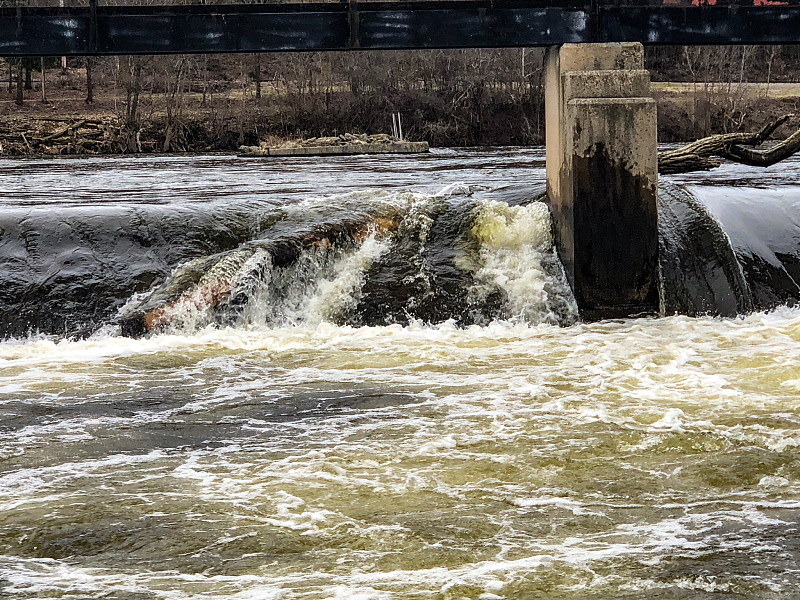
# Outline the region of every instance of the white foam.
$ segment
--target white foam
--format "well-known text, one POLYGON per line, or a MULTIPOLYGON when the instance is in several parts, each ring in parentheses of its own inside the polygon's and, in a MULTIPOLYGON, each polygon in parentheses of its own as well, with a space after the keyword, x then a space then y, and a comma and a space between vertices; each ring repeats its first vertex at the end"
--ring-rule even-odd
POLYGON ((355 252, 338 261, 334 267, 332 277, 318 282, 316 290, 305 307, 303 321, 310 324, 315 324, 325 321, 330 321, 341 311, 356 304, 360 296, 360 292, 366 270, 389 249, 389 243, 385 240, 379 240, 373 233, 365 240, 355 252))
POLYGON ((164 458, 164 453, 159 450, 154 450, 144 454, 120 454, 112 455, 99 459, 88 460, 80 462, 66 462, 47 467, 35 467, 18 469, 6 473, 0 476, 0 500, 6 499, 5 503, 0 503, 0 510, 9 510, 14 507, 23 505, 27 500, 26 496, 63 485, 65 481, 71 481, 84 477, 94 477, 97 472, 150 462, 164 458))
POLYGON ((513 207, 501 202, 491 201, 483 204, 471 231, 480 244, 481 267, 474 273, 478 286, 475 293, 486 295, 495 286, 503 290, 507 297, 507 317, 513 321, 533 323, 569 323, 577 320, 577 307, 554 254, 549 210, 544 203, 534 202, 527 205, 513 207))
MULTIPOLYGON (((769 531, 783 532, 799 506, 789 457, 798 440, 797 397, 781 382, 794 379, 800 340, 800 310, 733 320, 675 318, 577 325, 566 329, 507 322, 460 329, 450 324, 352 328, 326 323, 267 329, 220 329, 131 340, 113 338, 54 343, 38 340, 1 346, 0 385, 22 386, 22 400, 41 409, 59 402, 78 406, 108 399, 108 380, 163 399, 186 384, 194 391, 168 408, 119 418, 159 418, 168 427, 182 428, 189 416, 220 418, 215 409, 247 433, 220 448, 175 449, 138 458, 118 453, 86 461, 69 458, 74 441, 57 446, 66 455, 61 466, 20 468, 0 478, 0 499, 4 513, 22 526, 75 500, 75 493, 116 501, 114 482, 134 487, 153 514, 174 514, 170 499, 192 497, 198 513, 181 523, 189 540, 194 522, 219 529, 211 543, 234 548, 246 536, 274 535, 303 548, 294 567, 251 559, 247 571, 225 578, 164 572, 80 569, 82 563, 3 562, 0 574, 16 590, 80 590, 73 595, 140 593, 155 596, 168 588, 175 598, 298 598, 353 593, 402 597, 440 593, 509 596, 520 581, 564 575, 555 592, 592 585, 602 591, 647 584, 621 567, 612 583, 601 575, 611 565, 652 564, 684 557, 713 559, 728 552, 779 553, 782 542, 769 531), (359 394, 407 393, 416 403, 375 409, 340 410, 279 422, 251 407, 292 399, 311 389, 321 397, 344 390, 359 394), (737 451, 754 451, 779 459, 754 478, 746 473, 716 485, 703 480, 720 470, 718 459, 737 451), (61 373, 60 395, 45 397, 35 389, 61 373), (545 514, 548 527, 536 528, 545 514)), ((84 424, 74 414, 14 430, 44 445, 106 417, 89 416, 84 424)), ((96 422, 110 431, 125 422, 96 422)))
POLYGON ((680 408, 674 408, 668 410, 660 419, 650 425, 649 430, 666 430, 679 432, 684 430, 684 422, 685 414, 680 408))

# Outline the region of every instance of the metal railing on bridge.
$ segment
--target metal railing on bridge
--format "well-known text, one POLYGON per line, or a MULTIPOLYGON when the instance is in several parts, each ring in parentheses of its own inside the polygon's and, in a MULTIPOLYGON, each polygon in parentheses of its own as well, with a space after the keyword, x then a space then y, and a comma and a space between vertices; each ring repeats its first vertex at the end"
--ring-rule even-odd
POLYGON ((638 41, 647 44, 800 44, 800 0, 563 0, 445 0, 378 2, 297 2, 246 4, 138 4, 90 2, 88 6, 9 6, 15 0, 0 0, 0 56, 150 54, 326 50, 544 46, 572 42, 638 41))

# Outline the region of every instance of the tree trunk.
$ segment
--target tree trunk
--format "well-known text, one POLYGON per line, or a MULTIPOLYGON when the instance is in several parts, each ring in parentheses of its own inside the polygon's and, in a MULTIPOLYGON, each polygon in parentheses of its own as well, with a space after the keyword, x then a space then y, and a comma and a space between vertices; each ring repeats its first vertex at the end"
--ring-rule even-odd
POLYGON ((138 107, 141 88, 141 74, 142 68, 141 61, 137 58, 135 61, 133 87, 134 85, 133 102, 131 112, 131 121, 133 125, 138 124, 138 107))
POLYGON ((142 66, 140 57, 129 57, 129 73, 130 77, 127 83, 127 95, 126 118, 125 126, 127 138, 127 150, 130 152, 140 152, 141 148, 139 127, 138 120, 138 111, 139 97, 141 89, 141 74, 142 66))
POLYGON ((85 100, 85 104, 93 104, 93 90, 92 71, 93 61, 90 56, 85 57, 86 77, 87 96, 85 100))
POLYGON ((206 105, 206 101, 208 86, 208 56, 206 53, 203 57, 203 81, 202 102, 203 107, 206 105))
POLYGON ((135 129, 138 122, 138 107, 140 90, 141 76, 141 63, 139 57, 129 57, 130 78, 128 82, 127 91, 126 127, 130 129, 135 129))
POLYGON ((769 94, 771 81, 772 69, 775 56, 777 51, 775 46, 770 46, 770 52, 768 62, 766 82, 765 98, 769 98, 769 94))
POLYGON ((41 90, 42 100, 41 98, 42 103, 47 103, 46 94, 46 71, 45 58, 41 57, 40 61, 41 75, 41 90))
MULTIPOLYGON (((67 57, 65 56, 61 56, 61 75, 66 77, 67 73, 67 57)), ((64 8, 65 4, 65 0, 59 0, 59 6, 64 8)))
POLYGON ((786 115, 768 123, 761 131, 754 133, 732 133, 709 136, 678 149, 660 153, 658 157, 658 170, 660 174, 674 174, 713 169, 720 166, 720 161, 713 157, 723 158, 746 165, 767 167, 787 158, 800 151, 800 130, 766 151, 755 151, 754 147, 764 143, 775 130, 793 116, 786 115))
POLYGON ((255 97, 260 100, 261 96, 261 86, 262 82, 261 77, 261 68, 260 53, 255 53, 255 63, 254 68, 255 74, 256 88, 256 92, 255 97))
POLYGON ((181 112, 183 96, 183 89, 184 75, 186 64, 186 58, 180 57, 172 68, 165 70, 165 79, 167 95, 165 108, 166 110, 166 118, 165 137, 162 149, 163 153, 180 148, 174 148, 173 139, 178 139, 178 144, 181 133, 181 126, 179 117, 181 112), (170 80, 170 71, 175 74, 174 84, 170 80))
POLYGON ((24 68, 20 59, 17 66, 17 78, 16 97, 15 102, 18 106, 22 106, 24 103, 23 80, 24 72, 24 68))
POLYGON ((24 86, 25 90, 33 90, 32 79, 32 70, 30 66, 25 66, 25 82, 24 86))

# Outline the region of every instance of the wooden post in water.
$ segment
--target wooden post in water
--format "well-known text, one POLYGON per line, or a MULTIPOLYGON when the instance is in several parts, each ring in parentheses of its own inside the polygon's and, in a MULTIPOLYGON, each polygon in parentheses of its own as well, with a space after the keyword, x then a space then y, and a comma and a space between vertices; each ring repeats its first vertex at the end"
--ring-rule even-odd
POLYGON ((548 48, 545 59, 545 82, 547 191, 553 217, 556 245, 582 316, 589 320, 658 312, 657 154, 656 105, 649 92, 649 73, 643 69, 643 49, 640 43, 605 44, 570 44, 548 48))

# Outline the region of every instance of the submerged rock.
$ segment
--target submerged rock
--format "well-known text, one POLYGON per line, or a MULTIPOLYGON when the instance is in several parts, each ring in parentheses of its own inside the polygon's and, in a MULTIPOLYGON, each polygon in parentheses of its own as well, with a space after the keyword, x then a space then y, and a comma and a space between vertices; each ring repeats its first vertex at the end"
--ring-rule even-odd
MULTIPOLYGON (((553 248, 549 215, 544 204, 536 201, 539 188, 519 186, 490 190, 476 186, 457 186, 439 195, 364 191, 256 211, 245 206, 217 207, 207 214, 180 209, 104 213, 92 207, 53 216, 43 209, 8 211, 1 220, 0 307, 5 313, 0 336, 24 335, 31 330, 76 336, 89 335, 104 323, 116 323, 127 336, 168 329, 188 331, 211 324, 243 326, 279 326, 326 321, 353 326, 422 323, 486 324, 494 320, 567 325, 578 320, 574 302, 553 248)), ((732 316, 800 300, 800 225, 793 221, 786 200, 750 202, 732 193, 711 210, 690 191, 663 181, 659 196, 661 314, 732 316)))
POLYGON ((452 321, 458 325, 485 324, 497 319, 538 323, 569 324, 577 319, 577 310, 553 248, 548 208, 530 196, 517 206, 476 196, 467 188, 457 200, 436 196, 409 203, 403 211, 378 211, 363 218, 329 222, 310 231, 297 223, 281 222, 259 239, 247 242, 237 249, 185 265, 146 298, 125 308, 119 320, 125 334, 134 335, 165 328, 193 329, 210 323, 270 325, 299 324, 325 319, 339 324, 362 325, 407 324, 412 321, 431 324, 452 321))
POLYGON ((89 334, 111 318, 133 295, 145 293, 163 281, 176 267, 189 261, 235 248, 285 216, 285 210, 239 202, 229 206, 146 207, 103 205, 66 205, 7 208, 0 215, 0 332, 0 338, 38 333, 81 337, 89 334))
POLYGON ((693 189, 724 229, 730 241, 748 284, 755 310, 767 310, 784 305, 795 305, 800 303, 800 188, 744 188, 729 186, 702 186, 693 189))

